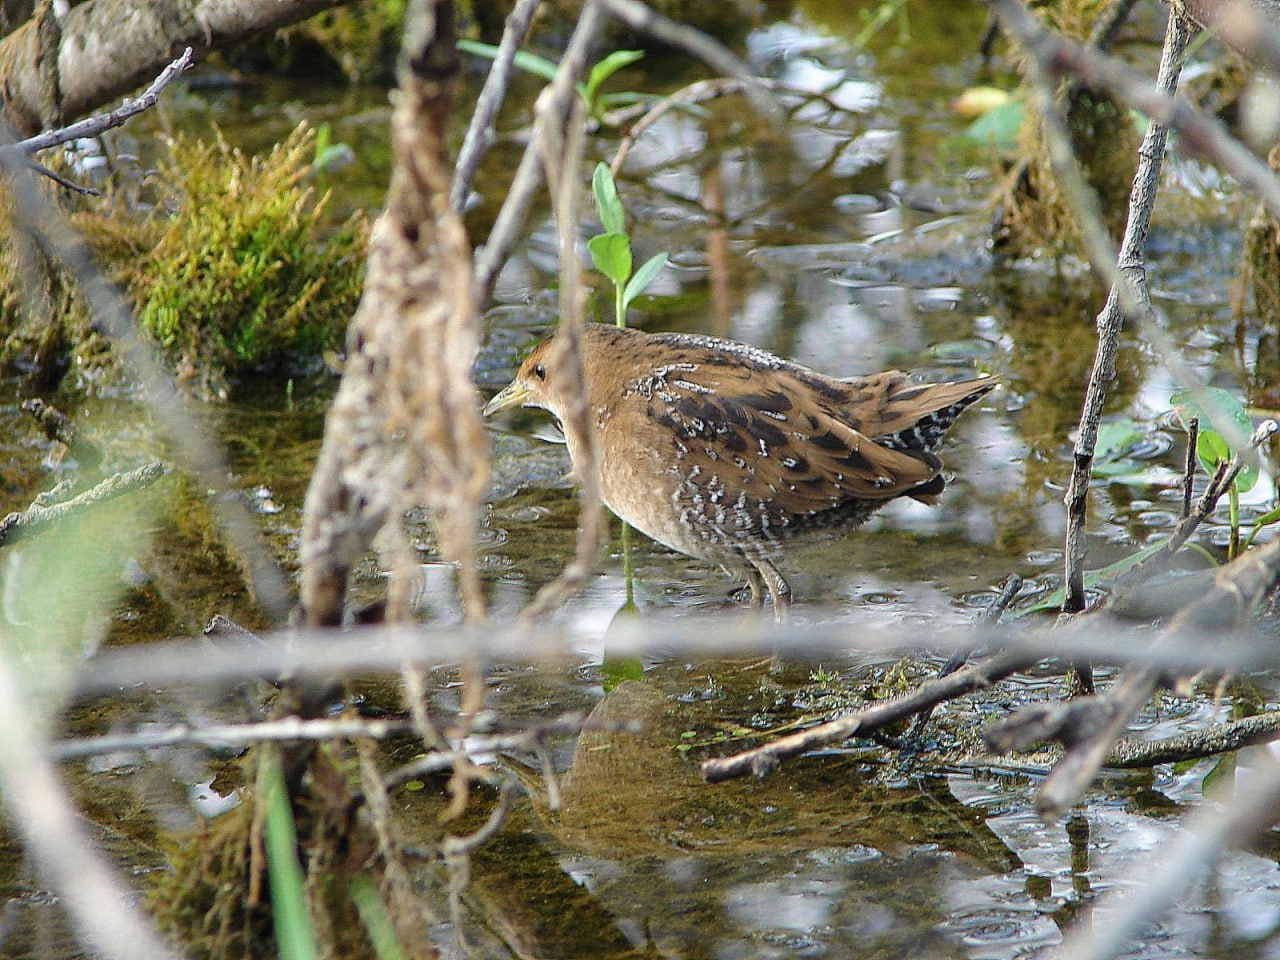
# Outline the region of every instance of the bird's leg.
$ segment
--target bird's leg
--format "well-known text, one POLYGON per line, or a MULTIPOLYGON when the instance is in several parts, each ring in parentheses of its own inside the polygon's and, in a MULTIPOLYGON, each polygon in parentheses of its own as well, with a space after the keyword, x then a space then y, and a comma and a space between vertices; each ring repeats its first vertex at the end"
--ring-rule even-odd
POLYGON ((751 590, 751 596, 749 606, 752 611, 758 611, 763 608, 766 591, 765 581, 755 566, 747 566, 745 571, 748 584, 751 590))
POLYGON ((775 619, 780 622, 785 621, 788 617, 791 604, 792 592, 788 582, 770 561, 766 559, 757 559, 751 561, 758 579, 762 579, 767 586, 769 594, 773 604, 775 619))

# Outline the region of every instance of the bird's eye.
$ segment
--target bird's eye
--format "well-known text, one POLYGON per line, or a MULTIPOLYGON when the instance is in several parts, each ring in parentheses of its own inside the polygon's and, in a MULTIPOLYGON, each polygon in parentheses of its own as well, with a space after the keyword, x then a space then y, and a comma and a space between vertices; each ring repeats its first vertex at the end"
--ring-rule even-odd
POLYGON ((546 380, 546 371, 545 366, 541 364, 534 365, 533 371, 534 375, 540 380, 546 380))

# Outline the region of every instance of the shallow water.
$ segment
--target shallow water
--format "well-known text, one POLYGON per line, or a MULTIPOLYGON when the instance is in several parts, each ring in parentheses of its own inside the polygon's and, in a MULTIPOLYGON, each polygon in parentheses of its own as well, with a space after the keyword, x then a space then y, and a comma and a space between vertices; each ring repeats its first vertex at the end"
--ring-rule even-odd
MULTIPOLYGON (((943 452, 954 479, 938 508, 895 502, 859 531, 789 554, 783 566, 798 599, 795 622, 846 624, 851 631, 968 623, 1011 571, 1027 578, 1029 595, 1059 583, 1070 438, 1091 360, 1097 299, 1077 270, 993 263, 985 243, 993 178, 987 150, 964 140, 945 102, 982 77, 975 51, 982 10, 909 5, 910 40, 899 45, 895 25, 860 52, 848 46, 858 27, 830 22, 826 4, 804 4, 750 29, 745 47, 754 69, 826 93, 841 108, 788 101, 789 121, 768 131, 737 101, 709 104, 709 118, 670 114, 633 149, 621 184, 639 259, 665 248, 674 262, 632 313, 636 325, 736 337, 841 377, 896 366, 932 378, 961 378, 980 368, 1000 375, 1006 386, 961 418, 943 452)), ((1058 680, 1029 678, 939 711, 929 760, 902 768, 892 754, 860 741, 805 758, 766 780, 706 786, 696 764, 785 725, 827 715, 886 679, 892 660, 852 654, 773 673, 741 664, 700 664, 655 654, 641 683, 614 684, 602 667, 603 641, 587 643, 572 666, 494 665, 490 705, 511 723, 577 709, 645 721, 643 735, 591 734, 555 746, 565 805, 552 812, 535 788, 509 829, 476 857, 468 935, 483 955, 792 957, 941 955, 980 958, 1036 956, 1061 940, 1061 928, 1099 893, 1132 883, 1131 874, 1167 846, 1214 764, 1107 777, 1063 823, 1042 825, 1029 804, 1046 758, 993 769, 973 753, 971 730, 1015 701, 1059 695, 1058 680)), ((1266 396, 1269 385, 1257 331, 1233 324, 1227 299, 1239 252, 1240 199, 1224 185, 1180 160, 1178 207, 1153 233, 1152 293, 1186 359, 1213 384, 1266 396)), ((121 554, 125 587, 109 620, 108 643, 138 643, 195 632, 215 612, 255 624, 236 562, 207 530, 201 496, 171 477, 158 511, 140 522, 153 537, 121 554)), ((483 535, 485 575, 495 611, 512 611, 560 570, 572 550, 577 505, 563 449, 532 436, 546 418, 525 413, 493 426, 495 478, 483 535)), ((159 750, 67 765, 78 796, 120 866, 140 875, 161 865, 161 836, 236 802, 229 761, 192 750, 159 750)), ((278 559, 293 569, 302 502, 333 381, 260 382, 204 417, 227 446, 236 491, 256 513, 278 559)), ((1180 469, 1180 430, 1167 414, 1173 383, 1153 349, 1127 334, 1109 413, 1130 415, 1146 435, 1143 483, 1098 483, 1092 503, 1089 565, 1102 566, 1159 537, 1177 515, 1180 493, 1151 479, 1156 465, 1180 469)), ((1255 853, 1228 854, 1212 880, 1134 947, 1132 956, 1274 955, 1280 942, 1280 873, 1273 835, 1255 853)), ((264 96, 288 104, 287 115, 329 120, 360 162, 330 175, 338 208, 376 203, 386 166, 384 98, 271 86, 256 93, 186 94, 171 119, 200 130, 212 117, 251 146, 282 135, 281 118, 256 108, 264 96)), ((555 322, 554 230, 542 211, 500 281, 476 375, 486 393, 506 383, 521 352, 555 322)), ((715 569, 638 538, 638 603, 656 621, 710 613, 730 628, 743 614, 738 586, 715 569)), ((52 899, 9 843, 1 881, 0 953, 15 957, 76 955, 52 899)), ((74 465, 51 463, 57 446, 36 438, 12 382, 0 388, 1 506, 15 510, 74 465)), ((65 723, 75 734, 225 716, 229 705, 173 690, 77 707, 65 723)), ((65 402, 124 466, 151 455, 147 416, 122 400, 65 402)), ((587 586, 559 615, 599 638, 625 597, 616 538, 587 586)), ((1141 726, 1161 736, 1276 699, 1270 677, 1258 679, 1258 693, 1221 703, 1164 701, 1144 714, 1141 726)), ((423 617, 456 620, 451 569, 436 556, 428 523, 411 523, 424 566, 423 617)), ((478 237, 492 216, 526 116, 511 107, 502 127, 511 134, 480 181, 469 224, 478 237)), ((436 816, 431 790, 395 796, 407 822, 436 816)), ((678 69, 667 58, 624 78, 645 90, 670 81, 678 69)), ((444 714, 458 707, 451 673, 433 677, 434 706, 444 714)), ((384 584, 372 562, 362 569, 354 600, 375 599, 384 584)), ((365 702, 395 709, 393 692, 374 686, 365 702)), ((1244 504, 1246 517, 1266 509, 1266 484, 1244 504)), ((607 158, 616 136, 600 130, 591 149, 607 158)), ((1211 547, 1223 540, 1221 517, 1200 538, 1211 547)))

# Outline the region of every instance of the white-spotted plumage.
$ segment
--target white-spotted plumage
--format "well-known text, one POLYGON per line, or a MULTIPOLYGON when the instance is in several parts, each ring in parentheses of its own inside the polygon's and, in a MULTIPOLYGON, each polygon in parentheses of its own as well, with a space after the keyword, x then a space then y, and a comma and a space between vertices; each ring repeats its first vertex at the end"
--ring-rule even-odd
MULTIPOLYGON (((582 331, 584 374, 598 433, 602 491, 607 504, 628 523, 675 550, 743 572, 753 587, 753 602, 760 602, 766 587, 778 606, 788 602, 790 589, 772 563, 790 541, 827 528, 856 525, 889 500, 903 495, 931 504, 946 486, 936 452, 944 434, 963 410, 998 385, 994 379, 920 385, 896 370, 848 381, 830 378, 746 344, 689 334, 651 334, 594 323, 582 331)), ((511 385, 494 399, 488 410, 516 403, 542 407, 560 417, 571 399, 559 389, 549 339, 534 348, 511 385)))

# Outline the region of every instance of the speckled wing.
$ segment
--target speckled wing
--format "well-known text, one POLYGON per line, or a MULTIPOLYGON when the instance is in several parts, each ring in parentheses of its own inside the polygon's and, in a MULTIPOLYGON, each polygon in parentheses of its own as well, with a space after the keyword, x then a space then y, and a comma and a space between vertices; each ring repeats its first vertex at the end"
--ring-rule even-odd
MULTIPOLYGON (((722 472, 744 473, 752 477, 749 487, 770 513, 814 514, 840 506, 852 500, 886 500, 932 484, 942 465, 928 449, 908 450, 878 443, 844 419, 849 386, 835 381, 805 377, 801 383, 788 383, 794 376, 788 369, 774 371, 774 383, 762 390, 760 379, 743 366, 725 365, 714 368, 703 365, 696 371, 700 376, 672 377, 664 385, 665 408, 653 412, 680 438, 681 458, 699 467, 704 478, 722 472)), ((921 489, 922 497, 941 490, 921 489)))
POLYGON ((878 442, 898 449, 934 451, 945 433, 964 409, 995 388, 999 381, 994 378, 941 383, 917 384, 907 375, 898 371, 887 371, 869 377, 839 382, 847 391, 847 402, 840 416, 850 425, 874 437, 878 442))

